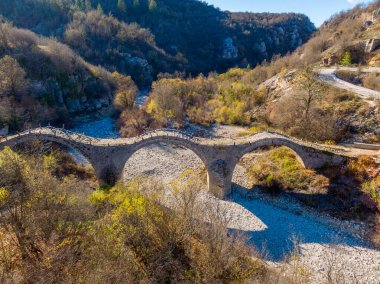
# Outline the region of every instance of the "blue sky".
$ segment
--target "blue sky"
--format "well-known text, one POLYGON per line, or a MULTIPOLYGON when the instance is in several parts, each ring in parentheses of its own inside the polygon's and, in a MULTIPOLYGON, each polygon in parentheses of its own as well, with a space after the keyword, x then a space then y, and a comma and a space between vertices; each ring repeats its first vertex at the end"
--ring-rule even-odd
POLYGON ((246 12, 244 11, 257 12, 271 12, 275 13, 284 12, 296 12, 306 14, 312 21, 317 26, 321 25, 324 21, 328 19, 334 14, 340 11, 350 9, 359 3, 366 2, 364 3, 373 2, 370 0, 203 0, 206 2, 224 10, 246 12))

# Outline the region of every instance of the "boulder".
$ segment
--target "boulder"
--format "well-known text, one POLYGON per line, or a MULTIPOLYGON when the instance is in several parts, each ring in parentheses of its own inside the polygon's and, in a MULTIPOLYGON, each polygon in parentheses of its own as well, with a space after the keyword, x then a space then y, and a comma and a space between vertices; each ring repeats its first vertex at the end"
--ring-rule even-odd
POLYGON ((99 100, 95 100, 94 103, 96 109, 99 110, 102 108, 102 103, 100 99, 99 100))
POLYGON ((285 36, 285 32, 283 28, 282 27, 278 27, 277 30, 279 34, 283 36, 284 34, 285 36))
POLYGON ((101 98, 100 97, 99 102, 102 106, 103 107, 104 106, 108 106, 109 104, 109 102, 107 98, 101 98))
POLYGON ((46 93, 47 91, 46 87, 43 85, 41 81, 35 80, 31 80, 30 83, 30 87, 29 89, 31 93, 35 94, 39 94, 46 93))

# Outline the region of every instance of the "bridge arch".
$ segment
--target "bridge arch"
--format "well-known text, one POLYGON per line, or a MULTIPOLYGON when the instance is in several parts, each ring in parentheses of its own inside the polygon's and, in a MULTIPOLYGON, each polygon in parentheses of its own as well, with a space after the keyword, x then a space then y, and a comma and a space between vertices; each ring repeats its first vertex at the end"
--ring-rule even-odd
MULTIPOLYGON (((255 185, 247 178, 247 172, 248 164, 243 166, 240 162, 246 157, 250 154, 254 155, 255 151, 275 147, 275 148, 284 147, 289 150, 293 153, 295 158, 299 163, 299 164, 305 168, 318 168, 319 165, 313 163, 314 159, 310 156, 309 149, 302 145, 285 137, 273 137, 269 138, 265 138, 258 140, 253 143, 243 145, 239 150, 236 156, 236 163, 233 165, 231 177, 231 187, 250 189, 255 185)), ((250 160, 249 165, 253 162, 250 160)), ((254 159, 256 158, 252 157, 254 159)))
POLYGON ((173 146, 180 146, 188 149, 195 153, 202 161, 205 165, 207 164, 208 160, 201 149, 200 150, 199 145, 194 142, 190 140, 179 137, 171 136, 159 136, 155 137, 151 137, 138 142, 132 145, 130 152, 130 157, 134 153, 143 148, 158 144, 160 143, 169 144, 173 146))
POLYGON ((237 161, 241 160, 245 155, 254 151, 258 149, 272 146, 279 147, 286 147, 294 152, 297 159, 301 164, 304 168, 312 168, 314 167, 312 163, 310 163, 310 159, 309 154, 305 151, 304 147, 291 140, 284 137, 277 137, 275 138, 266 138, 262 139, 250 144, 243 146, 239 152, 237 157, 237 161))
MULTIPOLYGON (((154 167, 157 161, 162 167, 171 165, 178 168, 174 169, 166 169, 173 175, 173 179, 184 170, 191 169, 197 170, 199 164, 199 168, 204 167, 208 175, 208 170, 207 166, 208 160, 201 147, 192 140, 180 137, 161 135, 163 136, 150 137, 130 145, 122 172, 131 172, 136 173, 135 169, 131 170, 132 164, 129 164, 135 159, 136 155, 144 155, 146 160, 144 167, 149 169, 154 167), (169 146, 162 149, 162 151, 166 151, 180 147, 187 150, 178 152, 177 150, 167 154, 172 157, 168 160, 159 158, 166 154, 158 152, 158 156, 149 156, 149 153, 141 152, 139 151, 146 149, 154 149, 154 151, 160 151, 159 148, 150 148, 154 146, 160 147, 163 144, 169 146), (183 156, 182 160, 177 157, 183 156), (189 150, 191 153, 184 151, 189 150)), ((209 190, 208 181, 206 185, 209 190)), ((162 176, 162 172, 158 174, 162 176)))
POLYGON ((6 140, 3 140, 0 144, 0 150, 7 146, 11 147, 11 148, 21 144, 33 141, 39 141, 52 142, 73 149, 79 153, 88 161, 91 166, 93 166, 92 163, 93 163, 92 158, 89 154, 91 149, 86 149, 86 145, 82 143, 77 142, 74 140, 60 136, 51 134, 41 133, 36 133, 32 132, 29 133, 18 135, 13 136, 6 140))

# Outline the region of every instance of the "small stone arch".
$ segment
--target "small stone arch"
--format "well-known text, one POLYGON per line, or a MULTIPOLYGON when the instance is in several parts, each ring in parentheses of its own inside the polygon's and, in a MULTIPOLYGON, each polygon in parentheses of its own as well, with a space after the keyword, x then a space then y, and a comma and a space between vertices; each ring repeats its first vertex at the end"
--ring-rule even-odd
POLYGON ((238 154, 236 162, 240 161, 243 157, 243 156, 256 150, 261 148, 273 146, 280 147, 285 147, 291 150, 295 153, 296 158, 304 168, 313 168, 313 166, 310 162, 309 154, 305 150, 303 146, 296 143, 288 139, 284 138, 268 138, 257 141, 242 148, 238 154))
POLYGON ((89 162, 91 166, 93 166, 92 162, 92 158, 85 149, 85 145, 76 142, 62 137, 56 136, 49 134, 41 134, 32 133, 28 134, 25 134, 13 137, 7 140, 2 141, 0 144, 0 150, 7 146, 12 147, 16 146, 20 144, 36 140, 40 141, 53 142, 73 149, 80 153, 89 162))
MULTIPOLYGON (((286 138, 281 138, 275 137, 277 138, 267 138, 259 140, 249 144, 243 145, 241 147, 237 152, 233 162, 231 166, 231 174, 227 178, 231 187, 232 187, 233 183, 233 178, 236 177, 236 169, 239 162, 246 155, 255 151, 259 149, 273 146, 276 147, 285 147, 290 150, 294 153, 296 158, 303 167, 308 168, 313 168, 313 164, 310 164, 309 154, 304 147, 304 146, 296 144, 296 143, 286 138)), ((249 182, 243 186, 245 187, 248 186, 249 182)), ((231 189, 225 192, 231 192, 232 188, 231 189)))

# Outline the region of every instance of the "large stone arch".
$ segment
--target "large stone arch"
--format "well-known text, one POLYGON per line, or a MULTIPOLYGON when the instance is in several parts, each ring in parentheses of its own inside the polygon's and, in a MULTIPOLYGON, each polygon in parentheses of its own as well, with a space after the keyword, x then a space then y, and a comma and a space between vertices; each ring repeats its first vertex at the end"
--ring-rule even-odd
POLYGON ((158 136, 156 137, 151 137, 140 141, 131 145, 130 152, 130 156, 131 156, 136 152, 141 149, 152 145, 156 145, 160 143, 171 144, 169 145, 177 146, 181 146, 190 150, 196 154, 202 161, 206 166, 208 162, 208 159, 201 149, 200 149, 199 145, 189 140, 178 137, 168 136, 158 136))
MULTIPOLYGON (((156 136, 154 137, 150 137, 135 143, 129 146, 126 152, 126 157, 124 161, 123 171, 126 170, 126 166, 131 157, 138 152, 138 151, 150 146, 157 145, 161 144, 161 143, 173 146, 179 146, 189 150, 200 160, 202 164, 205 168, 209 177, 209 166, 208 168, 209 159, 203 148, 199 145, 189 139, 185 139, 180 137, 166 136, 156 136)), ((209 178, 207 178, 207 186, 210 190, 209 178)))

